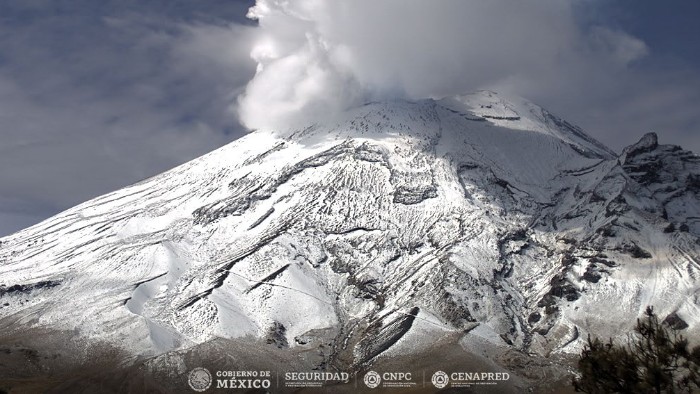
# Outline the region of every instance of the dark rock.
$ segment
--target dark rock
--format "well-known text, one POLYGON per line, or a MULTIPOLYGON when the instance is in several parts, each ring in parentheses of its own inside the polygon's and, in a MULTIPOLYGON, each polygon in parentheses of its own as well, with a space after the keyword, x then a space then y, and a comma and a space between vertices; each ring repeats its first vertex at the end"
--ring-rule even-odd
POLYGON ((662 163, 658 161, 649 161, 637 165, 627 166, 624 167, 628 173, 635 174, 630 176, 638 182, 643 185, 649 185, 656 182, 660 181, 660 175, 659 173, 662 169, 662 163))
POLYGON ((393 202, 408 205, 417 204, 427 199, 437 197, 437 188, 433 185, 427 185, 425 186, 415 186, 417 187, 401 186, 397 187, 394 193, 393 202))
POLYGON ((589 261, 592 263, 598 264, 602 264, 610 268, 617 266, 615 262, 607 260, 599 256, 595 256, 590 258, 589 261))
POLYGON ((485 115, 481 115, 483 118, 499 120, 505 120, 514 121, 522 119, 518 116, 497 116, 485 115))
POLYGON ((551 315, 557 313, 559 310, 558 306, 554 305, 550 305, 545 308, 545 312, 547 315, 551 315))
POLYGON ((566 278, 564 273, 560 273, 552 278, 550 282, 551 287, 549 292, 538 302, 537 307, 548 307, 556 305, 556 298, 563 298, 570 302, 577 300, 580 296, 578 291, 566 278))
POLYGON ((686 180, 686 188, 689 192, 690 191, 697 193, 700 193, 700 174, 689 174, 686 180))
POLYGON ((402 314, 393 320, 385 323, 381 321, 377 321, 368 327, 367 331, 356 346, 355 350, 360 356, 361 363, 372 359, 385 351, 391 347, 409 331, 416 317, 420 311, 419 307, 414 307, 407 313, 402 314))
POLYGON ((266 340, 267 344, 271 344, 276 346, 279 348, 288 348, 288 342, 286 338, 286 327, 282 324, 278 322, 274 322, 268 331, 268 335, 266 340))
POLYGON ((61 281, 53 281, 43 281, 31 284, 16 284, 8 287, 0 286, 0 296, 7 294, 11 295, 14 294, 27 294, 35 290, 40 289, 47 289, 55 287, 59 285, 61 281))
POLYGON ((377 298, 380 290, 380 284, 376 279, 372 278, 370 279, 366 279, 359 282, 356 285, 358 292, 358 298, 369 299, 373 300, 377 298))
POLYGON ((503 341, 507 344, 512 346, 513 344, 512 340, 509 339, 506 335, 507 334, 501 334, 500 336, 503 341))
POLYGON ((602 277, 600 274, 593 265, 590 265, 585 272, 582 277, 582 279, 592 283, 598 283, 599 281, 602 277))
POLYGON ((663 320, 663 323, 667 325, 671 328, 675 330, 682 330, 688 328, 688 324, 681 318, 680 318, 676 312, 674 312, 669 315, 663 320))
POLYGON ((556 300, 553 295, 548 293, 543 296, 543 297, 537 304, 538 307, 547 307, 552 306, 556 304, 556 300))
POLYGON ((571 253, 567 252, 562 257, 561 262, 562 266, 566 267, 570 267, 572 265, 576 262, 576 257, 574 257, 571 253))
POLYGON ((589 201, 590 203, 601 202, 605 202, 606 200, 604 197, 594 192, 593 192, 590 197, 589 201))
POLYGON ((541 314, 538 312, 534 312, 530 314, 528 318, 528 323, 532 325, 533 324, 539 322, 541 319, 541 314))
POLYGON ((605 237, 614 237, 616 234, 612 229, 611 227, 607 226, 606 227, 602 227, 596 230, 597 233, 605 237))
POLYGON ((535 332, 543 336, 546 336, 548 333, 550 329, 549 327, 545 328, 542 328, 535 330, 535 332))
POLYGON ((633 244, 623 244, 620 250, 625 253, 630 255, 635 258, 642 258, 647 259, 653 256, 647 251, 643 249, 637 245, 632 243, 633 244))

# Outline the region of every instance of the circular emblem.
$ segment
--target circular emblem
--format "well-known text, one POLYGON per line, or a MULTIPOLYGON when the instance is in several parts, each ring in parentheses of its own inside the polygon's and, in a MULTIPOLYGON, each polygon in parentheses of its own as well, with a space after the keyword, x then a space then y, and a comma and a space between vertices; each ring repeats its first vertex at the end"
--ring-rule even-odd
POLYGON ((433 374, 431 381, 434 386, 439 389, 445 388, 448 384, 449 383, 449 379, 448 374, 442 371, 438 371, 433 374))
POLYGON ((374 371, 370 371, 365 374, 363 381, 368 388, 375 388, 379 386, 381 382, 381 379, 380 374, 374 371))
POLYGON ((203 392, 210 388, 212 381, 212 376, 208 370, 204 368, 199 367, 190 371, 188 378, 188 383, 191 388, 195 391, 199 392, 203 392))

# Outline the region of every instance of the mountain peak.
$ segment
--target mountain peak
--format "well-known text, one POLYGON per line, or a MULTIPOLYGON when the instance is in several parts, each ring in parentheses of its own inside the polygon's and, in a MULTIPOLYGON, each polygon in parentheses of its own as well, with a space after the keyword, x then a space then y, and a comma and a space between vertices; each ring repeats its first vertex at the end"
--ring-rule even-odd
POLYGON ((623 151, 623 155, 629 156, 641 153, 652 151, 658 147, 658 135, 654 132, 649 132, 644 135, 638 142, 625 148, 623 151))
POLYGON ((514 141, 508 135, 517 133, 517 139, 529 139, 536 140, 549 137, 552 143, 562 143, 575 151, 577 155, 590 159, 610 159, 617 156, 614 152, 584 132, 581 128, 563 120, 541 107, 521 97, 506 95, 487 90, 482 90, 470 94, 447 97, 438 100, 428 99, 416 101, 398 100, 374 101, 310 123, 297 126, 276 134, 299 142, 315 144, 322 140, 353 138, 385 139, 400 136, 438 143, 440 139, 458 138, 462 141, 476 139, 485 142, 481 135, 485 133, 493 134, 488 142, 505 148, 514 141), (458 130, 454 135, 450 135, 452 130, 458 130))
MULTIPOLYGON (((377 102, 350 109, 337 117, 281 133, 253 132, 215 151, 155 177, 79 205, 26 230, 2 239, 0 254, 0 317, 118 344, 137 354, 156 354, 202 344, 221 336, 257 346, 295 347, 320 365, 342 369, 371 364, 380 354, 400 354, 418 340, 448 333, 466 348, 484 339, 493 347, 543 354, 580 349, 587 332, 610 337, 633 326, 638 311, 653 303, 660 313, 674 313, 688 323, 689 334, 700 329, 693 299, 696 290, 698 243, 698 161, 678 151, 651 162, 642 154, 626 166, 583 131, 530 102, 486 91, 439 100, 377 102)), ((656 136, 644 137, 638 146, 654 147, 656 136)))
POLYGON ((537 104, 518 96, 500 93, 488 90, 481 90, 470 94, 450 97, 438 101, 442 104, 454 109, 460 108, 495 125, 511 129, 541 133, 562 140, 580 153, 591 158, 609 159, 615 157, 615 153, 603 144, 587 134, 580 128, 556 116, 537 104))
POLYGON ((654 132, 650 132, 645 134, 641 137, 639 141, 634 144, 625 147, 619 157, 622 163, 626 162, 631 158, 639 155, 645 153, 651 152, 655 150, 659 147, 658 142, 658 135, 654 132))

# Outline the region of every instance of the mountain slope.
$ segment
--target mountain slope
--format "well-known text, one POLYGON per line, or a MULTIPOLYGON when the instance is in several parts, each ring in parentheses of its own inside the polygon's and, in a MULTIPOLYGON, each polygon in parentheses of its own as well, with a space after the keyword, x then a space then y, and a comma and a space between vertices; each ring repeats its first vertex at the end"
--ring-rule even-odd
POLYGON ((218 338, 260 338, 283 349, 329 342, 320 364, 360 365, 405 345, 405 338, 428 338, 431 331, 454 332, 539 354, 577 350, 587 333, 605 336, 626 332, 649 303, 696 337, 699 246, 698 157, 679 148, 660 145, 650 134, 618 156, 577 128, 522 99, 506 99, 492 92, 479 93, 441 100, 378 102, 351 109, 333 121, 284 132, 256 131, 220 149, 153 178, 87 202, 0 241, 0 318, 8 330, 39 326, 76 332, 79 337, 107 340, 138 354, 157 354, 218 338))

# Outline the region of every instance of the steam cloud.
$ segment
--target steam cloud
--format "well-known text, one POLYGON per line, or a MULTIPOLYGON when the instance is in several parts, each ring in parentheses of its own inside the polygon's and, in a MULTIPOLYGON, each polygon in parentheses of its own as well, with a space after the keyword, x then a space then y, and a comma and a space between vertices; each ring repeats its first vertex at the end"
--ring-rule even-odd
POLYGON ((239 118, 247 128, 286 128, 297 123, 319 118, 367 100, 397 97, 413 99, 444 96, 465 93, 482 88, 505 90, 524 95, 535 96, 572 91, 592 80, 601 85, 649 52, 644 42, 623 32, 600 26, 583 30, 574 19, 576 3, 569 0, 541 0, 534 2, 515 0, 447 0, 433 1, 411 0, 257 0, 256 5, 249 10, 248 17, 259 21, 251 57, 257 62, 257 72, 239 99, 239 118))

